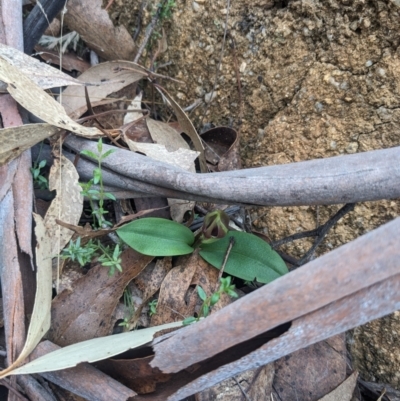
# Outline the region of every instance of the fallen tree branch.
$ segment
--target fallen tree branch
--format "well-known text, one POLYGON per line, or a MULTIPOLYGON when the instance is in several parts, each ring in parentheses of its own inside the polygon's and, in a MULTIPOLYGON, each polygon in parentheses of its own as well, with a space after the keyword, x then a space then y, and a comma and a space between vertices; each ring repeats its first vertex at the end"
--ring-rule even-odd
MULTIPOLYGON (((105 150, 113 148, 117 150, 102 162, 104 168, 117 173, 122 177, 129 178, 139 187, 141 193, 147 186, 149 194, 183 199, 246 205, 292 206, 326 204, 351 203, 400 197, 400 155, 399 148, 394 148, 289 164, 209 174, 195 174, 126 150, 104 145, 105 150)), ((96 152, 97 143, 70 135, 65 142, 66 146, 78 153, 85 148, 96 152)))

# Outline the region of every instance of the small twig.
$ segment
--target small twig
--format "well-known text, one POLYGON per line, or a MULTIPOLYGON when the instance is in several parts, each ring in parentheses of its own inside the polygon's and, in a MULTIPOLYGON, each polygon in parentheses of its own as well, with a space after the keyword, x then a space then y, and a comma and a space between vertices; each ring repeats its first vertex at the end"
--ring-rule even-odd
POLYGON ((235 240, 233 236, 229 237, 229 243, 223 262, 221 268, 219 272, 215 290, 215 292, 217 292, 219 288, 220 280, 224 271, 225 267, 229 257, 231 251, 235 243, 235 240))
POLYGON ((167 1, 168 0, 163 0, 163 2, 158 4, 157 10, 152 19, 149 25, 147 26, 144 37, 141 43, 137 53, 133 61, 135 63, 137 63, 141 56, 154 30, 158 22, 162 8, 163 8, 167 1))
POLYGON ((355 204, 351 203, 344 206, 332 217, 324 224, 315 229, 307 231, 297 233, 276 241, 271 242, 271 247, 275 248, 287 243, 300 239, 311 237, 319 237, 326 228, 329 227, 328 230, 339 220, 347 213, 353 210, 355 204))
POLYGON ((232 377, 232 378, 235 382, 237 386, 238 386, 244 397, 246 401, 251 401, 249 397, 238 380, 237 381, 236 377, 232 377))
POLYGON ((200 123, 200 127, 202 124, 205 116, 209 106, 212 102, 213 98, 213 94, 215 91, 219 75, 219 73, 222 62, 226 40, 228 26, 228 22, 230 10, 230 0, 227 0, 226 16, 225 21, 224 34, 221 49, 221 51, 218 63, 214 81, 212 91, 211 90, 210 102, 206 104, 200 123))
POLYGON ((344 206, 326 223, 322 227, 318 236, 313 245, 305 255, 300 260, 300 265, 307 263, 310 260, 316 249, 321 243, 326 235, 333 226, 347 213, 353 210, 355 205, 353 202, 344 206))
POLYGON ((7 380, 3 378, 4 379, 0 379, 0 383, 3 385, 11 392, 15 395, 22 400, 26 401, 30 401, 25 397, 12 386, 11 385, 7 380))

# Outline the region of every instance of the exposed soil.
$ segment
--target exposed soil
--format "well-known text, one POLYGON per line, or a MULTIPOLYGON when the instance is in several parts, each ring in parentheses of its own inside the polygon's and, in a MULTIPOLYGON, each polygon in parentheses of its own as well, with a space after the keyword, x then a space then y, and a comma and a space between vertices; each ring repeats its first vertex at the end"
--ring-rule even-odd
MULTIPOLYGON (((199 99, 201 105, 192 112, 191 117, 197 127, 216 125, 230 125, 240 130, 242 159, 245 167, 279 164, 398 146, 400 142, 400 28, 400 0, 291 0, 284 1, 262 0, 242 1, 212 0, 179 0, 172 21, 165 23, 168 49, 157 62, 171 64, 157 71, 183 81, 185 85, 167 84, 171 91, 185 108, 199 99), (241 95, 238 88, 237 75, 241 77, 241 95)), ((366 378, 387 382, 400 389, 400 353, 393 348, 400 331, 399 317, 395 315, 356 330, 351 347, 356 366, 366 378), (371 336, 377 330, 386 335, 371 336), (389 351, 382 351, 387 342, 389 351), (389 323, 389 329, 380 328, 389 323)), ((326 221, 341 205, 330 206, 272 207, 253 209, 252 216, 254 225, 275 240, 300 231, 309 230, 326 221)), ((397 199, 386 201, 361 203, 332 230, 316 253, 322 254, 350 241, 398 216, 400 203, 397 199)), ((114 20, 126 24, 133 33, 140 6, 127 0, 116 0, 110 14, 114 20)), ((300 240, 281 249, 295 257, 301 257, 313 243, 309 240, 300 240)), ((151 20, 151 1, 143 7, 143 27, 151 20)))

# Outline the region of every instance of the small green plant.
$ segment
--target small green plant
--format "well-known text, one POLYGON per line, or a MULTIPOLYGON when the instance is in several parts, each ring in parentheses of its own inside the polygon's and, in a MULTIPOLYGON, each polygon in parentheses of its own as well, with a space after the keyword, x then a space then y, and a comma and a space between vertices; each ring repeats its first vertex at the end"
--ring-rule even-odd
POLYGON ((71 240, 68 246, 61 252, 61 258, 66 259, 70 259, 73 261, 77 261, 82 267, 91 262, 94 257, 98 256, 98 260, 101 264, 101 265, 109 268, 109 275, 113 275, 116 270, 122 272, 121 259, 121 252, 118 243, 113 249, 109 246, 105 246, 98 240, 95 241, 91 240, 83 246, 81 244, 81 239, 79 236, 76 241, 71 240))
POLYGON ((88 199, 91 207, 94 220, 94 224, 96 227, 96 219, 99 227, 112 226, 112 223, 106 220, 104 216, 108 213, 104 208, 104 199, 116 200, 115 196, 111 193, 104 191, 102 169, 101 162, 116 150, 111 149, 103 153, 102 138, 100 138, 97 145, 98 155, 89 150, 85 150, 81 151, 81 154, 85 155, 97 161, 98 165, 93 171, 93 178, 86 183, 81 183, 82 191, 82 195, 88 199), (93 185, 98 185, 100 190, 93 188, 93 185), (98 200, 98 206, 94 203, 98 200))
POLYGON ((156 314, 157 312, 157 305, 158 301, 159 300, 155 299, 148 303, 149 309, 149 313, 150 317, 156 314))
POLYGON ((46 165, 46 160, 41 160, 40 162, 36 161, 34 162, 33 167, 30 168, 33 177, 34 185, 40 189, 48 189, 48 180, 42 175, 42 171, 41 171, 46 165))
POLYGON ((197 286, 197 291, 200 298, 203 302, 199 313, 197 317, 191 316, 183 320, 183 325, 188 325, 198 321, 202 318, 208 316, 212 307, 221 299, 221 295, 225 293, 230 296, 236 298, 238 297, 237 293, 234 290, 236 286, 231 284, 231 278, 232 277, 228 276, 220 279, 220 284, 219 289, 208 297, 205 292, 201 286, 197 286))
POLYGON ((160 8, 159 15, 160 23, 161 21, 171 19, 173 11, 173 10, 176 6, 176 1, 174 0, 167 0, 160 3, 158 4, 158 8, 160 8))
POLYGON ((269 244, 252 234, 235 231, 228 231, 229 216, 220 210, 211 213, 205 217, 202 230, 196 239, 190 229, 178 223, 169 220, 158 218, 145 218, 133 221, 116 230, 119 237, 128 245, 137 251, 146 255, 155 256, 172 256, 188 254, 192 253, 196 247, 200 248, 199 255, 213 266, 219 269, 224 265, 224 260, 228 249, 231 248, 224 269, 226 273, 239 278, 250 281, 256 280, 261 283, 268 283, 288 272, 287 266, 277 252, 273 250, 269 244), (232 240, 233 245, 229 245, 232 240))
POLYGON ((125 315, 123 321, 118 325, 120 326, 129 329, 130 325, 130 322, 134 314, 135 310, 135 308, 132 299, 132 294, 129 287, 126 287, 123 294, 124 306, 125 304, 126 310, 125 315))
MULTIPOLYGON (((80 153, 97 161, 97 166, 93 171, 93 178, 86 183, 80 183, 82 190, 81 194, 88 199, 91 207, 94 227, 99 227, 112 226, 112 223, 106 220, 104 216, 108 213, 104 208, 104 199, 116 200, 113 194, 104 191, 102 168, 101 162, 115 151, 112 149, 103 153, 103 148, 102 139, 100 138, 97 144, 97 154, 89 150, 84 150, 80 153), (94 185, 98 185, 99 189, 93 188, 94 185)), ((61 258, 75 260, 83 267, 96 256, 101 265, 109 268, 109 275, 113 275, 117 270, 122 272, 121 259, 121 250, 118 244, 113 247, 103 245, 100 240, 89 240, 85 245, 81 245, 81 240, 79 237, 75 242, 71 240, 68 246, 61 252, 61 258)))

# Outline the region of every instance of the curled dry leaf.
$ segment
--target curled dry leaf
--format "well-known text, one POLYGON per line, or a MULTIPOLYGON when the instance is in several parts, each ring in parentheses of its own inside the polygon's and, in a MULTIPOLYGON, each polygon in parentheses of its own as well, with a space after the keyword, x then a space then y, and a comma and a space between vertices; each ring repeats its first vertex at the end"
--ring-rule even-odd
POLYGON ((2 129, 0 129, 0 166, 4 165, 19 156, 23 152, 33 146, 37 143, 55 134, 60 129, 51 125, 45 123, 43 124, 30 124, 2 129))
MULTIPOLYGON (((116 92, 128 85, 138 81, 148 75, 144 68, 134 63, 126 61, 114 61, 99 64, 90 68, 80 75, 78 79, 83 82, 101 82, 101 85, 88 87, 88 94, 92 107, 102 104, 115 101, 115 99, 105 99, 110 94, 116 92)), ((73 119, 77 119, 87 111, 87 103, 85 97, 85 89, 82 87, 70 86, 63 92, 62 103, 68 115, 73 119)))
POLYGON ((68 0, 68 11, 64 17, 64 21, 71 30, 78 32, 84 42, 101 57, 107 60, 130 60, 134 58, 136 47, 134 42, 131 36, 124 26, 113 27, 114 26, 106 10, 102 9, 102 2, 97 0, 68 0))
POLYGON ((96 128, 89 128, 80 125, 67 116, 63 107, 35 83, 14 66, 4 59, 0 57, 0 79, 8 83, 7 90, 16 101, 25 108, 39 118, 50 124, 73 132, 77 135, 87 137, 100 136, 104 135, 96 128))
POLYGON ((59 219, 70 224, 77 225, 81 216, 83 208, 83 198, 81 194, 82 190, 78 182, 79 178, 78 174, 72 162, 63 156, 60 159, 55 159, 50 171, 49 180, 49 188, 51 191, 56 190, 56 196, 53 200, 44 218, 45 225, 52 242, 50 257, 54 257, 62 250, 72 237, 73 233, 70 229, 56 225, 56 219, 59 219))
POLYGON ((158 85, 154 85, 168 102, 173 109, 175 113, 180 126, 185 134, 189 136, 193 143, 196 150, 200 152, 199 159, 201 171, 204 173, 208 171, 204 153, 204 148, 200 138, 192 123, 186 114, 178 104, 165 89, 158 85))
MULTIPOLYGON (((43 89, 69 85, 84 85, 84 82, 80 81, 45 63, 39 61, 12 47, 0 43, 0 57, 2 58, 19 70, 23 74, 30 77, 30 79, 43 89)), ((5 91, 7 86, 4 82, 0 82, 0 91, 5 91)))
POLYGON ((1 372, 0 377, 4 377, 24 360, 32 351, 46 333, 50 327, 50 311, 52 295, 52 268, 50 252, 51 250, 51 242, 42 219, 39 215, 34 214, 36 224, 35 231, 37 243, 36 250, 36 263, 37 269, 36 290, 34 306, 28 331, 24 347, 17 359, 11 366, 1 372))

